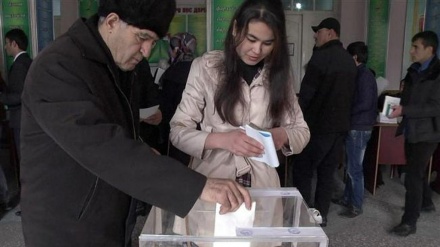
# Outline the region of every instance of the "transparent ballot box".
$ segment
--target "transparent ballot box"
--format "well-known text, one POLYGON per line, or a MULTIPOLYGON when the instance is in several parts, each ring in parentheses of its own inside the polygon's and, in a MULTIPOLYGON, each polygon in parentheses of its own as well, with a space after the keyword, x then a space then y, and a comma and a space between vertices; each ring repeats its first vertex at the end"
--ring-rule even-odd
POLYGON ((253 201, 251 210, 245 209, 243 205, 237 212, 219 215, 219 205, 214 203, 208 203, 198 200, 185 218, 181 218, 167 211, 155 207, 151 210, 139 239, 139 247, 273 247, 328 247, 328 238, 319 225, 321 219, 318 211, 307 206, 297 188, 276 188, 274 189, 249 189, 253 201))

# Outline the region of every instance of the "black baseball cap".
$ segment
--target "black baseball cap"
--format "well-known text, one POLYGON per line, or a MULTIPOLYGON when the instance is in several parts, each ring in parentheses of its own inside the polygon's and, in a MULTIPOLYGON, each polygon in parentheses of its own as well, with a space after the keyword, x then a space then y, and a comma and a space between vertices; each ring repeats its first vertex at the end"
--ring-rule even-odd
POLYGON ((336 32, 339 37, 340 33, 340 24, 338 20, 334 18, 327 18, 322 21, 321 22, 318 26, 312 26, 312 30, 316 33, 319 30, 323 28, 332 29, 336 32))

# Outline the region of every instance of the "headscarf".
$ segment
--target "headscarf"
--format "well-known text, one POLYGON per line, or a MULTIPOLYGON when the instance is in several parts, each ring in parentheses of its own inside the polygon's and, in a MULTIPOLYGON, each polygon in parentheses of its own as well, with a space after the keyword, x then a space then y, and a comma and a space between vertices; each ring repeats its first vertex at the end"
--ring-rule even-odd
POLYGON ((174 63, 182 61, 191 61, 194 59, 195 55, 194 55, 196 48, 197 42, 195 36, 187 32, 182 32, 184 33, 180 33, 176 34, 170 38, 170 53, 171 63, 174 63))

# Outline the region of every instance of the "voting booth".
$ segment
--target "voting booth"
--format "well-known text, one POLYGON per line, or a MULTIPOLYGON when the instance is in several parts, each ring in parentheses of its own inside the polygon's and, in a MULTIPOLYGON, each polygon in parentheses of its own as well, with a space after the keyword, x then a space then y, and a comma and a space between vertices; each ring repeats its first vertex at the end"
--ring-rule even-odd
POLYGON ((198 201, 191 210, 187 217, 182 218, 154 206, 149 215, 139 238, 139 247, 146 247, 170 246, 201 247, 291 247, 328 247, 328 238, 320 226, 321 217, 316 209, 308 208, 297 188, 277 188, 273 189, 249 189, 253 201, 251 211, 242 206, 237 212, 219 215, 219 204, 198 201))

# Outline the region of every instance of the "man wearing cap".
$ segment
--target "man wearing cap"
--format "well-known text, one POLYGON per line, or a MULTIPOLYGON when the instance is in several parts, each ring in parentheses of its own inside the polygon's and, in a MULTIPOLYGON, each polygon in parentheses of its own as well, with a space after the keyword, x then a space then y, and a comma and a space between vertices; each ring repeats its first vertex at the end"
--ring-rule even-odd
POLYGON ((322 226, 326 226, 329 207, 333 189, 333 174, 336 169, 341 158, 344 139, 350 127, 350 111, 357 71, 356 66, 352 58, 344 48, 339 40, 340 26, 338 20, 331 18, 326 18, 317 26, 311 26, 314 32, 315 46, 313 54, 307 66, 306 72, 301 84, 299 96, 299 103, 303 111, 304 117, 310 128, 311 134, 310 142, 302 152, 293 158, 293 183, 299 190, 309 206, 314 207, 319 210, 323 218, 322 226), (312 180, 315 170, 317 174, 316 192, 313 198, 312 194, 312 180))
POLYGON ((152 204, 183 217, 187 214, 198 198, 203 200, 222 204, 221 213, 235 211, 244 201, 249 209, 251 204, 248 192, 234 181, 208 178, 189 169, 170 158, 154 154, 149 146, 138 140, 139 110, 137 101, 136 74, 132 71, 142 58, 148 58, 156 40, 165 35, 176 10, 176 1, 148 0, 100 0, 98 13, 87 20, 77 20, 72 27, 37 56, 29 71, 22 96, 22 145, 21 176, 22 188, 21 201, 23 233, 26 246, 40 247, 55 246, 101 246, 112 247, 131 246, 130 242, 133 225, 135 219, 136 199, 152 204))

